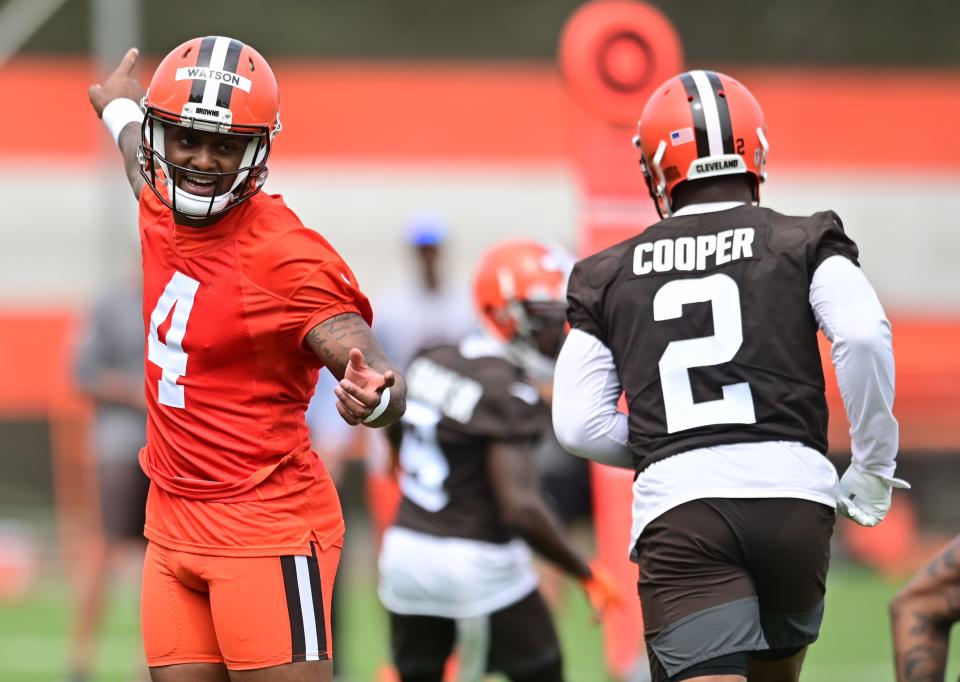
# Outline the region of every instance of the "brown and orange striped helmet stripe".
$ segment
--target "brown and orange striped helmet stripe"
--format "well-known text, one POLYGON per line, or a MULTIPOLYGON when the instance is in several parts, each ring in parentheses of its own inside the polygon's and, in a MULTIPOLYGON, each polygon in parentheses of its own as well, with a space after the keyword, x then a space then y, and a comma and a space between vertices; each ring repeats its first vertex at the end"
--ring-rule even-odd
MULTIPOLYGON (((244 44, 237 40, 225 37, 209 36, 203 38, 198 52, 197 67, 232 73, 236 73, 244 44)), ((189 98, 190 102, 200 104, 206 100, 206 104, 213 105, 223 108, 229 108, 234 87, 228 83, 209 80, 195 79, 192 84, 189 98)))
POLYGON ((734 154, 735 150, 731 118, 722 83, 718 74, 712 71, 695 70, 683 73, 679 77, 684 87, 690 105, 698 157, 717 156, 724 154, 734 154))

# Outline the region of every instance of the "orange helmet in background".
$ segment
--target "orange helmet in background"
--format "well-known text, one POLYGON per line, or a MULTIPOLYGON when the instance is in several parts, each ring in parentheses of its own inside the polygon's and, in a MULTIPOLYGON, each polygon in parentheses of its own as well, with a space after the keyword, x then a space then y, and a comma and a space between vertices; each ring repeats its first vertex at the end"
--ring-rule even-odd
POLYGON ((764 115, 758 102, 745 86, 730 76, 712 71, 692 70, 678 75, 663 83, 648 99, 638 124, 638 132, 633 142, 641 151, 641 167, 652 198, 662 218, 672 214, 672 192, 680 182, 734 174, 749 173, 755 180, 754 200, 759 201, 759 184, 765 180, 764 167, 768 151, 764 115))
MULTIPOLYGON (((141 172, 158 197, 173 210, 197 217, 206 217, 226 210, 253 196, 262 188, 267 176, 266 163, 273 137, 281 130, 277 81, 272 70, 264 58, 250 46, 229 37, 208 36, 195 38, 178 46, 163 59, 153 76, 142 104, 145 112, 141 151, 144 162, 141 172), (214 197, 198 197, 174 186, 171 170, 175 166, 166 159, 164 127, 170 125, 237 136, 246 140, 246 150, 229 192, 214 197), (163 172, 167 196, 158 187, 158 169, 163 172)), ((225 173, 190 171, 193 175, 206 175, 217 181, 225 173)))
POLYGON ((474 301, 477 314, 486 330, 495 338, 503 343, 508 359, 522 367, 535 379, 545 379, 550 377, 565 334, 566 284, 573 262, 572 256, 563 249, 532 240, 509 240, 496 245, 483 254, 476 269, 474 281, 474 301))

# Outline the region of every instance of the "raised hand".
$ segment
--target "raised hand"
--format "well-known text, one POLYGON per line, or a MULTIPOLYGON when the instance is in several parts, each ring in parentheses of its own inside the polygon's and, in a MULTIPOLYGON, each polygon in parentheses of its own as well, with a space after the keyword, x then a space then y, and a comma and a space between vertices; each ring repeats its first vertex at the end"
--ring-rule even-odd
POLYGON ((133 75, 133 71, 136 65, 139 54, 138 48, 130 48, 126 53, 117 67, 103 83, 91 85, 88 89, 88 97, 98 117, 102 117, 103 111, 107 104, 111 101, 118 98, 129 98, 139 103, 145 94, 145 90, 142 84, 133 75))

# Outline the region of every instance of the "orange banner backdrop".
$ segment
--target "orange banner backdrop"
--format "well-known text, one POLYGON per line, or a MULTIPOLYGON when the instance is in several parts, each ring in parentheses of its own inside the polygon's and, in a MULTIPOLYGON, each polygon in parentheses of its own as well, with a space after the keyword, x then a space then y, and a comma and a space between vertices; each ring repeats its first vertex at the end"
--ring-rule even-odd
MULTIPOLYGON (((275 149, 279 158, 411 162, 568 164, 577 154, 568 131, 583 117, 564 90, 555 69, 549 64, 477 63, 449 64, 399 63, 282 62, 276 65, 281 83, 284 130, 275 149)), ((917 168, 960 173, 960 134, 945 124, 933 126, 934 114, 960 110, 960 72, 766 70, 725 68, 746 81, 764 104, 771 131, 790 130, 790 135, 777 135, 771 158, 772 167, 819 167, 827 170, 917 168)), ((7 134, 0 148, 0 159, 65 163, 96 157, 106 136, 89 108, 85 90, 94 79, 92 65, 74 60, 32 59, 15 61, 0 69, 0 92, 5 93, 0 122, 7 134)), ((903 449, 957 449, 960 443, 956 386, 960 385, 960 319, 894 319, 898 375, 897 412, 902 422, 903 449)), ((0 414, 39 414, 65 390, 64 336, 72 321, 69 311, 0 311, 0 414)), ((839 450, 848 447, 842 418, 832 420, 831 441, 839 450)), ((600 205, 587 210, 610 211, 615 220, 621 207, 600 205)), ((840 409, 836 389, 830 388, 832 407, 840 409)))
MULTIPOLYGON (((545 63, 296 62, 278 62, 284 131, 277 141, 277 158, 543 163, 565 162, 569 157, 565 132, 573 106, 553 66, 545 63)), ((745 81, 765 107, 773 144, 771 166, 818 166, 894 170, 914 165, 921 168, 960 171, 960 134, 944 122, 945 112, 960 110, 960 71, 895 71, 747 69, 727 65, 722 69, 745 81)), ((95 79, 93 66, 78 60, 18 59, 0 69, 0 90, 4 95, 0 126, 9 133, 0 147, 0 156, 31 157, 93 156, 98 153, 103 134, 86 101, 86 89, 95 79)), ((145 63, 139 71, 145 81, 153 63, 145 63)))

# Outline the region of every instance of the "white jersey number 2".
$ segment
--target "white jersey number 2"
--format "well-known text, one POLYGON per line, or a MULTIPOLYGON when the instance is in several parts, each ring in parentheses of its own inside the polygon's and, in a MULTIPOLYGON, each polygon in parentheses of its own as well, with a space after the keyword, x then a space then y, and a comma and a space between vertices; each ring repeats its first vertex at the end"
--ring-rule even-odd
POLYGON ((184 387, 177 383, 178 379, 186 374, 188 357, 182 346, 199 282, 177 271, 166 286, 150 316, 150 326, 148 336, 148 360, 162 369, 162 376, 158 383, 158 403, 181 409, 185 407, 184 387), (170 317, 170 324, 163 343, 159 338, 158 329, 166 320, 170 317))
POLYGON ((703 302, 711 302, 714 328, 713 336, 674 341, 669 343, 659 361, 659 367, 668 433, 717 424, 743 423, 748 424, 756 423, 754 403, 749 383, 744 382, 722 386, 723 398, 694 403, 688 369, 721 364, 733 359, 743 342, 743 333, 739 289, 735 281, 726 274, 715 274, 701 278, 670 281, 658 290, 653 301, 653 316, 656 321, 670 320, 682 317, 684 304, 703 302))

